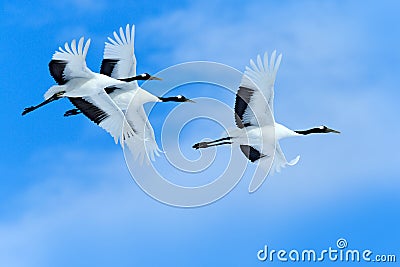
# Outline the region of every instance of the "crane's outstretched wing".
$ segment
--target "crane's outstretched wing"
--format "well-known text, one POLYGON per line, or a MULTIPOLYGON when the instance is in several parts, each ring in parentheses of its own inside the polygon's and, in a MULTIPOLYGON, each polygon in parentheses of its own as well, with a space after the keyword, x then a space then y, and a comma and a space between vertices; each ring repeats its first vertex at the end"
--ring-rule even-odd
POLYGON ((63 48, 59 47, 59 51, 56 51, 53 55, 52 59, 49 64, 49 69, 52 76, 56 82, 60 85, 67 83, 70 79, 75 78, 91 78, 94 74, 87 68, 85 59, 90 45, 90 40, 89 38, 83 46, 84 41, 84 37, 81 37, 78 43, 78 46, 76 46, 76 39, 72 40, 71 45, 66 42, 63 48))
MULTIPOLYGON (((275 78, 281 62, 282 55, 276 56, 276 50, 271 55, 269 62, 268 59, 268 54, 264 53, 264 62, 259 54, 257 57, 257 64, 252 60, 250 60, 250 67, 246 67, 239 89, 236 95, 235 110, 235 120, 238 127, 241 128, 251 126, 263 127, 269 125, 274 125, 273 110, 274 88, 275 78)), ((278 142, 276 142, 274 155, 272 165, 269 172, 271 174, 278 172, 283 168, 289 165, 294 165, 299 161, 299 156, 289 162, 286 159, 282 151, 278 142)), ((264 150, 258 146, 250 146, 244 145, 240 146, 243 153, 251 162, 259 161, 266 161, 267 157, 264 155, 268 153, 267 144, 263 144, 264 150)))
POLYGON ((132 77, 136 76, 136 60, 134 52, 134 25, 130 28, 128 23, 124 32, 121 26, 119 30, 119 35, 115 32, 113 33, 114 39, 108 37, 109 42, 105 42, 105 47, 103 57, 100 73, 117 79, 132 77))
MULTIPOLYGON (((120 79, 125 78, 136 76, 136 59, 134 53, 134 26, 133 24, 131 30, 128 24, 126 27, 126 34, 121 27, 118 35, 115 31, 114 34, 115 41, 109 37, 107 38, 111 43, 106 42, 103 57, 100 73, 116 79, 120 79)), ((107 94, 110 94, 111 97, 119 96, 121 94, 120 90, 114 90, 119 88, 111 86, 112 87, 105 88, 107 94)), ((133 86, 137 82, 132 82, 133 86)), ((125 96, 121 96, 119 98, 123 97, 125 96)))
POLYGON ((286 167, 287 166, 291 166, 296 165, 300 158, 299 154, 296 158, 295 158, 289 162, 287 161, 285 156, 283 153, 279 144, 279 142, 276 142, 276 145, 274 159, 270 170, 270 174, 272 175, 277 172, 280 172, 282 168, 286 167))
POLYGON ((274 51, 271 56, 270 61, 268 61, 268 54, 264 53, 264 63, 259 54, 257 57, 257 66, 252 59, 250 62, 250 67, 247 67, 236 95, 235 108, 235 117, 236 125, 240 128, 251 126, 256 126, 260 127, 268 125, 273 125, 273 109, 274 85, 277 72, 281 61, 282 55, 276 56, 276 51, 274 51))
MULTIPOLYGON (((135 130, 135 134, 140 138, 134 138, 126 141, 127 145, 135 160, 137 159, 142 163, 145 159, 148 164, 149 159, 154 160, 155 156, 159 156, 160 150, 155 140, 153 129, 143 108, 143 104, 139 101, 153 96, 147 92, 139 88, 136 80, 130 83, 131 92, 111 92, 110 95, 115 103, 121 108, 125 110, 125 115, 130 127, 135 130), (131 103, 128 108, 127 103, 131 103), (143 95, 148 94, 147 98, 143 95)), ((134 35, 135 31, 134 24, 130 28, 129 23, 125 29, 125 34, 122 26, 119 30, 119 35, 115 32, 113 33, 114 39, 108 37, 109 42, 106 41, 100 73, 116 79, 121 79, 136 76, 136 58, 134 52, 134 35)), ((154 101, 159 100, 154 98, 154 101)))
POLYGON ((101 93, 94 95, 83 97, 76 98, 70 97, 69 99, 74 105, 77 108, 86 116, 95 123, 101 127, 109 133, 114 139, 116 143, 120 142, 122 146, 126 142, 131 139, 139 138, 135 132, 135 129, 132 129, 126 120, 125 116, 121 110, 103 90, 101 93))
POLYGON ((129 124, 135 131, 135 133, 141 138, 127 143, 130 150, 133 153, 135 161, 137 158, 142 164, 145 158, 147 164, 150 158, 154 162, 155 156, 159 156, 159 152, 161 152, 155 140, 154 132, 152 127, 144 110, 143 105, 133 106, 131 105, 128 109, 126 113, 126 117, 129 124))

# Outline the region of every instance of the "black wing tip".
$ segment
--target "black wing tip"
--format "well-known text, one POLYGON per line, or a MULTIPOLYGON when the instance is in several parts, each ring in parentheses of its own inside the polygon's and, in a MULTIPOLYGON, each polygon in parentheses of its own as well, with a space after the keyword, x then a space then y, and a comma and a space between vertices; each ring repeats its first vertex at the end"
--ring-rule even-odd
POLYGON ((49 63, 49 70, 51 75, 56 82, 60 85, 64 85, 67 81, 64 77, 63 73, 68 62, 64 60, 56 60, 52 59, 49 63))
POLYGON ((243 116, 247 109, 250 102, 251 97, 253 96, 254 91, 255 90, 247 87, 241 86, 240 85, 239 89, 236 94, 235 105, 235 109, 234 107, 235 113, 235 119, 236 125, 240 128, 246 127, 246 123, 248 125, 250 124, 243 121, 243 116))
POLYGON ((115 65, 120 61, 117 59, 103 59, 102 62, 100 70, 100 74, 106 75, 110 77, 111 77, 113 71, 115 67, 115 65))

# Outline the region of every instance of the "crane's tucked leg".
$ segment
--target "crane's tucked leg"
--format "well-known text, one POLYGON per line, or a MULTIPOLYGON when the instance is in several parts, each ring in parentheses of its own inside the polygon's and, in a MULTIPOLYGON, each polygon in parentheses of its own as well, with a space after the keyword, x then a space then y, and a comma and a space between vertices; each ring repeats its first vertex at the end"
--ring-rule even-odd
POLYGON ((69 110, 64 113, 64 117, 66 117, 80 114, 81 113, 83 112, 77 108, 76 108, 74 109, 69 110))
POLYGON ((65 92, 66 91, 63 91, 56 93, 52 96, 39 104, 38 105, 25 108, 23 112, 22 111, 22 115, 24 115, 35 110, 40 107, 52 102, 61 98, 65 92))
POLYGON ((197 143, 191 147, 195 148, 194 149, 204 148, 208 148, 209 147, 223 145, 228 144, 232 144, 232 142, 228 142, 225 140, 229 140, 232 138, 230 137, 226 137, 224 138, 223 138, 215 140, 208 142, 203 142, 197 143))
POLYGON ((339 131, 332 129, 329 128, 323 125, 322 126, 313 128, 306 130, 297 130, 293 131, 295 132, 302 135, 306 135, 318 133, 336 133, 340 134, 340 131, 339 131))

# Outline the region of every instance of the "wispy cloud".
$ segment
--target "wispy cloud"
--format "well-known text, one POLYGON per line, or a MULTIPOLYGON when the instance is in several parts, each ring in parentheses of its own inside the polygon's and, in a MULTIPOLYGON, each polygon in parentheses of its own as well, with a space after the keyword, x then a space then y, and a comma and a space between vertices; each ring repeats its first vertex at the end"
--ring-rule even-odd
MULTIPOLYGON (((284 53, 296 68, 305 68, 318 65, 332 66, 336 62, 340 63, 358 48, 357 44, 362 41, 363 28, 352 16, 342 15, 341 7, 333 4, 318 3, 308 4, 293 3, 290 5, 272 6, 267 3, 246 2, 237 9, 225 8, 226 15, 233 18, 228 20, 218 15, 224 3, 219 2, 214 7, 209 7, 205 13, 201 4, 194 4, 180 10, 169 13, 139 25, 137 31, 159 45, 159 39, 164 41, 160 44, 170 51, 167 55, 170 59, 177 61, 198 60, 213 60, 239 67, 248 62, 249 58, 253 57, 258 53, 275 49, 284 53), (146 30, 141 32, 141 28, 146 28, 146 30), (323 11, 329 11, 328 15, 323 11), (300 8, 303 12, 298 12, 300 8)), ((155 55, 155 59, 163 55, 155 55)))

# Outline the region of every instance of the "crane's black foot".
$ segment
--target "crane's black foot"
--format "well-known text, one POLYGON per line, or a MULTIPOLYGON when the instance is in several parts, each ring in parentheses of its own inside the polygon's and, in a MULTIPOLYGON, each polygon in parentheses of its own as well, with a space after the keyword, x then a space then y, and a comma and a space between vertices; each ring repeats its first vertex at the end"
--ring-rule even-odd
POLYGON ((25 115, 30 112, 36 109, 36 107, 35 106, 31 106, 31 107, 24 108, 24 111, 22 112, 22 116, 25 115))
POLYGON ((200 148, 206 148, 208 147, 208 143, 206 142, 199 142, 201 143, 197 143, 191 147, 195 149, 196 149, 196 150, 200 148))
POLYGON ((78 109, 77 108, 69 110, 64 113, 64 117, 72 116, 77 115, 81 113, 83 113, 78 109))

